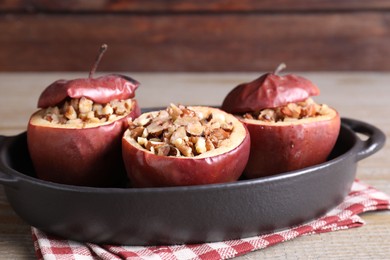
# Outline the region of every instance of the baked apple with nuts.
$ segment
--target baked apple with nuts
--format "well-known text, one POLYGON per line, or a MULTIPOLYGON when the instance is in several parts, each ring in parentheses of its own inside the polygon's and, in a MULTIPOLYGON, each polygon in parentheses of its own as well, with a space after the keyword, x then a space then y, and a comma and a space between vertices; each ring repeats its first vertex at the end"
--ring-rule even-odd
POLYGON ((129 127, 124 134, 122 142, 122 153, 127 173, 132 185, 136 187, 177 186, 208 184, 236 181, 241 175, 248 160, 250 144, 250 137, 244 125, 234 116, 215 108, 200 106, 186 106, 170 104, 167 109, 145 113, 133 121, 129 123, 129 127))
POLYGON ((55 81, 44 90, 39 98, 38 103, 39 110, 31 116, 27 131, 27 141, 29 151, 37 177, 46 180, 66 184, 89 186, 110 186, 125 177, 124 166, 121 157, 121 138, 128 125, 128 119, 133 119, 140 115, 140 110, 134 95, 139 83, 130 77, 119 75, 108 75, 94 78, 93 74, 106 48, 104 44, 88 78, 55 81))
POLYGON ((312 98, 320 93, 319 88, 308 79, 292 74, 283 76, 278 74, 285 64, 281 64, 275 72, 265 74, 249 83, 240 84, 227 95, 222 104, 222 109, 237 116, 247 127, 251 137, 251 144, 250 157, 244 173, 247 178, 253 178, 271 175, 299 169, 321 163, 326 160, 334 146, 338 136, 340 127, 340 118, 338 112, 325 104, 317 104, 312 98))

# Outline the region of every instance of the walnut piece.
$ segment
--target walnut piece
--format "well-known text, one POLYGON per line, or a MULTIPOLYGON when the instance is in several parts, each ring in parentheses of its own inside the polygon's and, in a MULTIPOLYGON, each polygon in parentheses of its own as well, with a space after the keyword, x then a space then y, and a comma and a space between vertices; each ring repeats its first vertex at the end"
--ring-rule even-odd
POLYGON ((310 97, 304 101, 295 103, 290 103, 285 106, 274 108, 270 108, 264 109, 260 111, 252 113, 246 113, 242 116, 247 119, 255 119, 267 122, 288 122, 310 117, 315 117, 327 114, 329 113, 329 107, 324 104, 318 104, 314 102, 310 97))
POLYGON ((55 124, 78 124, 97 123, 101 123, 113 121, 122 116, 131 112, 132 106, 132 99, 120 100, 114 100, 109 103, 105 104, 94 103, 93 101, 85 97, 82 97, 78 99, 69 99, 65 101, 62 105, 53 107, 46 108, 43 118, 48 121, 55 124))
POLYGON ((151 152, 157 155, 166 156, 177 156, 193 157, 215 149, 221 146, 222 141, 229 138, 234 126, 231 122, 227 122, 225 118, 222 114, 212 113, 205 115, 182 105, 170 104, 166 110, 162 110, 155 113, 147 113, 142 115, 133 121, 129 123, 130 137, 136 140, 139 145, 151 152))

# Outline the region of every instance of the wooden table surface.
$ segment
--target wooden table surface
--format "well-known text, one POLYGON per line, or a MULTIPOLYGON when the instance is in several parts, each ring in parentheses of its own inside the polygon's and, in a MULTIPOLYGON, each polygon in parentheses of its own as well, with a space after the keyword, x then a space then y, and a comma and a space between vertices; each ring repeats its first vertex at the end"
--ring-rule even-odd
MULTIPOLYGON (((303 237, 239 257, 239 259, 276 259, 280 258, 299 259, 340 259, 351 258, 390 259, 390 210, 363 214, 366 225, 353 229, 303 237)), ((378 127, 385 132, 386 136, 390 137, 390 122, 389 118, 390 98, 390 73, 380 73, 368 72, 362 73, 354 72, 328 73, 297 73, 310 79, 320 87, 321 95, 314 99, 321 103, 326 103, 336 108, 342 116, 363 120, 378 127)), ((260 75, 255 73, 125 73, 143 83, 137 91, 137 98, 142 107, 165 106, 172 102, 185 104, 214 105, 219 105, 227 93, 238 83, 249 81, 260 75)), ((30 114, 36 110, 36 102, 41 91, 54 80, 61 78, 68 79, 87 76, 87 73, 0 73, 0 114, 2 118, 0 122, 0 135, 14 135, 25 130, 30 114)), ((35 259, 30 230, 30 226, 16 215, 7 200, 2 185, 0 187, 0 259, 35 259)), ((375 154, 359 162, 356 177, 390 195, 390 145, 388 141, 384 148, 375 154)))

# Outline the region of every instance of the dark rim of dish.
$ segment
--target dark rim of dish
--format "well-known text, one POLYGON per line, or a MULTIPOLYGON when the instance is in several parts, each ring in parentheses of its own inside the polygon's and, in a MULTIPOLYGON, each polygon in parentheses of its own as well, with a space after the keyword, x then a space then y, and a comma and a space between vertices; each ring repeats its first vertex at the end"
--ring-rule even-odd
MULTIPOLYGON (((252 179, 240 179, 234 182, 213 184, 208 184, 189 186, 159 187, 136 188, 130 187, 96 187, 69 185, 42 180, 30 175, 34 174, 23 173, 14 167, 10 161, 10 150, 15 147, 17 141, 23 141, 23 136, 26 132, 14 136, 8 137, 4 140, 4 144, 0 152, 0 165, 4 173, 11 176, 14 175, 16 182, 22 181, 26 181, 50 188, 54 188, 59 190, 63 190, 81 192, 131 192, 169 192, 188 191, 212 189, 228 189, 236 187, 255 185, 261 183, 274 182, 307 174, 309 172, 318 171, 329 166, 337 163, 347 156, 353 154, 360 140, 354 131, 342 122, 340 131, 348 131, 348 136, 352 138, 351 143, 348 147, 344 147, 340 149, 342 151, 335 154, 331 154, 326 162, 305 168, 301 169, 269 176, 252 179)), ((29 158, 23 158, 27 163, 29 162, 29 158)), ((21 156, 30 157, 26 153, 21 156)), ((335 148, 340 140, 338 138, 335 148)))

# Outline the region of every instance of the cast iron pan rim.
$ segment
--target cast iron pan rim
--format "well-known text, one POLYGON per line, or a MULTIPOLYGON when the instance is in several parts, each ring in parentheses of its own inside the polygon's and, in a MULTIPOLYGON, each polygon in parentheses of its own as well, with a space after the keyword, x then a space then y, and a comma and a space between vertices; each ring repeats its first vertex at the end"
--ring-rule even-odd
POLYGON ((342 128, 349 133, 354 140, 353 146, 346 152, 326 162, 305 168, 293 171, 282 173, 276 175, 263 177, 249 180, 239 180, 235 182, 215 184, 209 184, 190 186, 164 187, 136 188, 104 187, 106 188, 71 185, 56 183, 35 178, 17 171, 7 165, 4 161, 5 155, 10 145, 13 141, 26 133, 24 132, 14 136, 7 137, 4 141, 5 143, 1 151, 0 157, 1 163, 0 165, 4 172, 17 178, 17 182, 22 181, 49 188, 59 190, 69 191, 83 193, 153 193, 172 192, 195 191, 199 191, 215 189, 227 189, 247 187, 263 183, 279 181, 300 176, 321 170, 337 163, 347 157, 355 155, 357 149, 361 146, 362 142, 352 130, 346 125, 342 123, 342 128))

